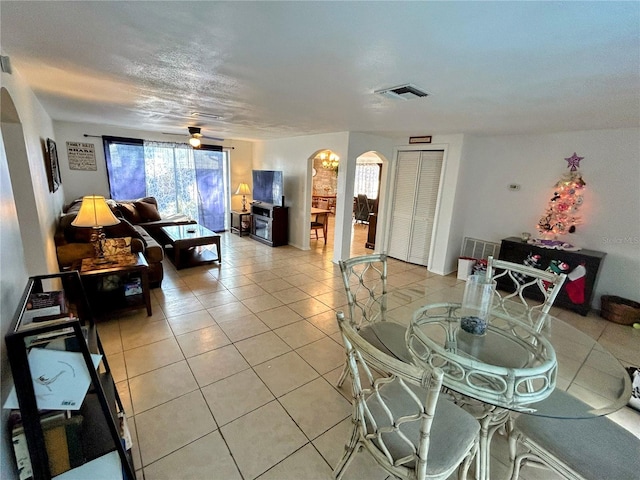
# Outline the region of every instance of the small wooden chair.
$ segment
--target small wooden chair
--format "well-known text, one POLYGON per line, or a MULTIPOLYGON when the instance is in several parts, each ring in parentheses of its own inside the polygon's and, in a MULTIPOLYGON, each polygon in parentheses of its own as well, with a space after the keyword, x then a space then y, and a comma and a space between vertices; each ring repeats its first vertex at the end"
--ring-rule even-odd
POLYGON ((311 232, 315 232, 315 236, 317 241, 319 239, 318 230, 321 230, 323 233, 324 242, 326 245, 327 241, 328 219, 328 213, 326 212, 315 214, 315 219, 311 223, 311 232))

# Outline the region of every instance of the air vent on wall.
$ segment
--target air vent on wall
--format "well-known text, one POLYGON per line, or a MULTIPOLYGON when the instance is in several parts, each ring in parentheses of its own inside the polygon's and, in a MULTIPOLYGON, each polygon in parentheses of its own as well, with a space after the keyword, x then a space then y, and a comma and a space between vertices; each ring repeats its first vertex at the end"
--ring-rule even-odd
POLYGON ((388 98, 397 99, 401 99, 406 100, 427 97, 428 93, 415 86, 411 84, 407 84, 389 88, 383 89, 375 91, 374 93, 379 94, 388 98))

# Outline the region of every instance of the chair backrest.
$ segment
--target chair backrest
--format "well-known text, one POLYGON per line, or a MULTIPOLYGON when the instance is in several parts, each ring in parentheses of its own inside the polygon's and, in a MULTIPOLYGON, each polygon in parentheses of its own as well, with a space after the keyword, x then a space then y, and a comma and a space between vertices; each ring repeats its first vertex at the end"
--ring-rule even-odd
POLYGON ((442 383, 443 373, 440 369, 426 369, 402 362, 385 354, 371 345, 359 335, 345 318, 343 312, 337 312, 337 318, 347 355, 347 361, 351 376, 354 408, 352 421, 356 424, 362 443, 380 465, 400 478, 424 479, 427 469, 427 457, 430 445, 430 432, 442 383), (370 368, 386 372, 388 376, 374 379, 370 368), (412 431, 419 434, 417 444, 407 436, 412 431), (422 387, 419 391, 415 386, 422 387))
POLYGON ((488 259, 487 275, 498 282, 496 293, 500 307, 506 312, 513 316, 514 308, 505 309, 505 302, 512 300, 520 303, 523 307, 522 315, 539 331, 544 323, 545 316, 551 308, 566 278, 564 273, 558 274, 521 264, 495 259, 491 255, 488 259))
POLYGON ((356 212, 355 219, 359 221, 368 221, 370 212, 368 199, 366 195, 362 194, 358 194, 357 197, 356 212))
POLYGON ((352 258, 339 262, 349 307, 350 321, 353 326, 358 329, 369 324, 385 320, 387 305, 387 256, 383 254, 372 254, 352 258))
POLYGON ((329 200, 327 199, 319 199, 317 202, 317 208, 328 210, 329 208, 329 200))

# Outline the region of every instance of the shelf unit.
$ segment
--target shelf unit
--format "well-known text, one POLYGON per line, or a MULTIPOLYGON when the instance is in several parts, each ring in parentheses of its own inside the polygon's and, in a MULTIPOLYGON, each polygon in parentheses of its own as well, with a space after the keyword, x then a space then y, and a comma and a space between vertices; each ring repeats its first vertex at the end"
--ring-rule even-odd
MULTIPOLYGON (((124 437, 128 436, 124 408, 118 393, 97 331, 92 313, 78 271, 30 277, 5 339, 22 425, 24 431, 33 480, 82 477, 82 472, 92 471, 92 476, 98 477, 97 469, 101 466, 108 465, 126 480, 135 480, 135 472, 130 451, 125 446, 124 437), (90 383, 78 409, 68 410, 62 407, 52 408, 46 411, 67 411, 71 418, 81 416, 80 450, 81 462, 76 467, 53 477, 51 472, 49 455, 41 420, 43 410, 39 408, 28 356, 35 349, 53 350, 78 353, 83 357, 79 367, 86 367, 90 383), (62 292, 61 314, 47 316, 41 321, 29 317, 39 309, 31 309, 35 295, 47 292, 62 292), (96 369, 92 355, 100 355, 101 359, 96 369)), ((71 366, 73 373, 71 382, 76 382, 76 370, 71 366)))

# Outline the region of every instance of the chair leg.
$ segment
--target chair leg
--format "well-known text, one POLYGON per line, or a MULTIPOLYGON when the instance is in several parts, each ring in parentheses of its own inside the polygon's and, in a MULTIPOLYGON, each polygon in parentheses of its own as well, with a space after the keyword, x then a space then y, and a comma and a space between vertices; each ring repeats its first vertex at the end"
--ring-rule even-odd
POLYGON ((349 369, 347 364, 346 363, 336 385, 339 389, 343 384, 349 374, 349 369))
POLYGON ((345 445, 345 452, 333 471, 333 476, 335 480, 340 480, 349 466, 355 455, 362 447, 359 443, 359 439, 358 426, 354 422, 351 435, 348 445, 345 445))

